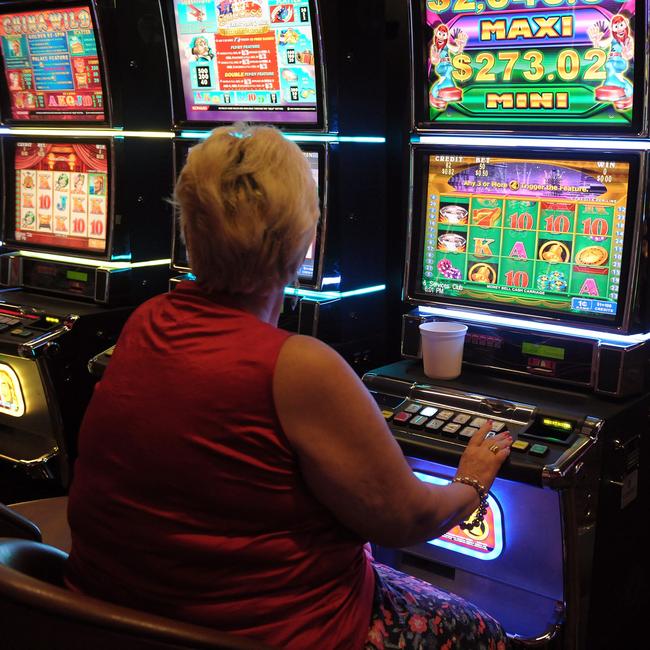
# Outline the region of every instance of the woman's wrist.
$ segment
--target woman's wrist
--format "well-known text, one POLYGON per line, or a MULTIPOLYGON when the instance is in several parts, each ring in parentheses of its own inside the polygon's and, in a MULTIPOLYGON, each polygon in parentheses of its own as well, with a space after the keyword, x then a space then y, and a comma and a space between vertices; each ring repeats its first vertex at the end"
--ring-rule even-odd
POLYGON ((470 529, 480 526, 487 512, 488 507, 487 502, 488 491, 478 480, 468 476, 459 475, 454 478, 452 482, 469 486, 475 490, 479 500, 478 506, 475 510, 474 517, 470 520, 466 520, 460 523, 461 528, 470 529))

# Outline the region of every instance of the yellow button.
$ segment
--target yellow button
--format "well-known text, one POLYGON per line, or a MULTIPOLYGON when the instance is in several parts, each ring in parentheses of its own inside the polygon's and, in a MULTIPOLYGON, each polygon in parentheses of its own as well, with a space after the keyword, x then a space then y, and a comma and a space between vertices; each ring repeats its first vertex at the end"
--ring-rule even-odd
POLYGON ((393 416, 394 412, 390 410, 384 410, 383 409, 382 414, 386 420, 390 420, 393 416))
POLYGON ((512 443, 512 449, 516 451, 525 452, 528 448, 530 446, 528 442, 520 440, 518 440, 512 443))

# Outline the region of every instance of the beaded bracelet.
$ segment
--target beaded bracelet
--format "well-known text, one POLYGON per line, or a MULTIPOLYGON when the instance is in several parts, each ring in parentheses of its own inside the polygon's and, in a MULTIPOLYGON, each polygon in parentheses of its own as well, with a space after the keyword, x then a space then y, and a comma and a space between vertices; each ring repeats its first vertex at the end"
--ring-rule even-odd
POLYGON ((475 479, 463 476, 453 478, 453 483, 461 483, 473 487, 478 494, 480 502, 473 519, 464 521, 458 525, 464 530, 470 530, 478 526, 482 523, 487 512, 487 497, 488 493, 484 486, 479 481, 475 479))

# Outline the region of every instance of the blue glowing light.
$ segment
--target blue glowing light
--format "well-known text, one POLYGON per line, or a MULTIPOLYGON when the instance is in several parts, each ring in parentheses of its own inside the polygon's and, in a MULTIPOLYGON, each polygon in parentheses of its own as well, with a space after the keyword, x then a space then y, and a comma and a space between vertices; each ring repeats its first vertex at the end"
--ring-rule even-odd
MULTIPOLYGON (((385 137, 377 136, 341 136, 329 134, 312 134, 290 133, 285 133, 284 136, 291 141, 306 143, 351 143, 374 144, 383 144, 387 141, 385 137)), ((179 136, 180 138, 198 140, 205 139, 210 135, 211 131, 182 131, 179 136)))
POLYGON ((558 334, 593 340, 598 340, 608 344, 626 347, 634 346, 650 340, 650 333, 623 335, 551 323, 539 323, 535 321, 480 313, 458 309, 450 309, 424 306, 418 308, 419 313, 455 318, 472 322, 503 326, 549 334, 558 334))
MULTIPOLYGON (((453 540, 448 533, 439 538, 426 542, 432 545, 441 547, 453 552, 486 561, 498 558, 503 553, 503 527, 501 510, 497 502, 490 493, 487 500, 493 520, 494 528, 493 532, 494 538, 494 547, 485 549, 480 540, 475 540, 472 535, 468 535, 462 542, 453 540), (470 544, 475 544, 475 549, 469 547, 470 544)), ((451 481, 436 476, 415 471, 414 475, 421 481, 436 485, 448 485, 451 481)))
MULTIPOLYGON (((415 144, 467 146, 473 146, 479 148, 488 146, 521 148, 540 147, 546 148, 555 147, 570 150, 576 149, 576 140, 567 138, 491 136, 477 135, 470 136, 448 135, 428 135, 412 136, 411 142, 415 144)), ((633 151, 650 150, 650 140, 635 140, 627 138, 585 139, 580 138, 580 149, 607 150, 629 150, 633 151)))
POLYGON ((375 286, 342 292, 338 291, 317 291, 291 287, 286 287, 284 291, 285 295, 298 297, 309 298, 316 300, 331 300, 342 299, 380 292, 386 290, 386 285, 377 285, 375 286))

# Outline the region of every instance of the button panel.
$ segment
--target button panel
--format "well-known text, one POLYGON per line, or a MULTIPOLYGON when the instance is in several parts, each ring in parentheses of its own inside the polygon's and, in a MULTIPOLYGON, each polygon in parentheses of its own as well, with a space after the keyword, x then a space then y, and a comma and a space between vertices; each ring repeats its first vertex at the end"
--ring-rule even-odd
MULTIPOLYGON (((407 397, 394 410, 382 405, 382 412, 396 437, 403 443, 413 442, 422 445, 430 441, 433 450, 442 450, 447 446, 452 453, 458 454, 487 423, 491 421, 491 430, 487 433, 486 440, 509 430, 514 438, 509 462, 516 465, 519 471, 538 470, 546 466, 552 466, 570 447, 575 436, 585 435, 584 425, 578 425, 574 434, 564 442, 541 438, 537 434, 536 424, 541 416, 532 406, 472 395, 460 400, 457 395, 451 395, 448 404, 444 402, 433 404, 407 397)), ((591 434, 592 428, 586 427, 591 434)))
MULTIPOLYGON (((437 435, 449 440, 456 440, 466 445, 476 432, 489 421, 487 417, 478 417, 470 413, 448 409, 443 409, 414 402, 407 402, 398 413, 389 409, 382 410, 382 414, 386 420, 391 422, 395 425, 432 435, 437 435)), ((500 421, 493 421, 493 426, 487 437, 491 437, 505 429, 507 423, 500 421)), ((529 450, 530 444, 525 442, 521 449, 529 450)))
MULTIPOLYGON (((397 412, 389 409, 382 409, 382 416, 393 425, 423 435, 435 436, 448 441, 455 441, 465 445, 488 421, 487 417, 476 416, 470 413, 440 408, 411 401, 403 405, 401 410, 397 412)), ((517 440, 513 446, 513 452, 526 453, 530 451, 531 455, 543 456, 548 452, 541 449, 542 445, 537 445, 534 454, 530 443, 517 440)), ((492 429, 486 437, 491 437, 507 428, 507 422, 493 420, 492 429)))

